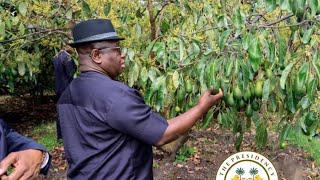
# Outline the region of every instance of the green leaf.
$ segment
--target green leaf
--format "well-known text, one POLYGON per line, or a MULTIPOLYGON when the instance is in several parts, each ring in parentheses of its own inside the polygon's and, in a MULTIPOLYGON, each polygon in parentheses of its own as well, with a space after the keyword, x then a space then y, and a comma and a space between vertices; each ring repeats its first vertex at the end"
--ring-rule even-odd
POLYGON ((213 109, 211 108, 206 115, 204 119, 204 122, 201 128, 204 129, 206 129, 209 125, 213 119, 213 109))
POLYGON ((82 0, 82 4, 80 5, 82 5, 82 9, 85 17, 90 17, 91 15, 91 11, 90 7, 86 1, 84 0, 82 0))
POLYGON ((267 60, 271 62, 274 62, 275 60, 275 44, 271 41, 269 42, 268 43, 267 56, 267 60))
POLYGON ((250 42, 248 51, 249 55, 249 59, 252 67, 255 73, 258 70, 260 65, 262 61, 262 52, 260 48, 258 39, 256 38, 254 39, 250 42))
POLYGON ((279 56, 278 56, 280 64, 284 64, 286 53, 287 49, 287 45, 285 40, 284 38, 280 36, 279 39, 278 46, 279 44, 279 53, 278 51, 279 56))
POLYGON ((135 53, 133 49, 129 48, 127 51, 127 56, 130 61, 133 61, 134 59, 134 57, 135 53))
POLYGON ((233 19, 235 26, 237 29, 241 29, 244 24, 245 17, 244 17, 243 13, 242 13, 240 8, 238 8, 236 9, 234 15, 235 13, 234 20, 233 19))
POLYGON ((140 77, 143 82, 146 82, 148 79, 148 72, 146 68, 147 67, 142 67, 140 74, 140 77))
POLYGON ((276 0, 266 0, 266 3, 268 12, 271 12, 275 10, 276 6, 276 0))
POLYGON ((228 39, 231 32, 230 28, 229 30, 224 31, 219 38, 219 45, 220 51, 224 51, 223 50, 228 39))
POLYGON ((252 34, 248 33, 246 33, 242 39, 242 45, 244 50, 248 50, 250 42, 252 38, 252 34))
POLYGON ((266 79, 268 80, 264 81, 263 90, 263 95, 262 100, 266 102, 269 98, 270 90, 270 79, 266 79))
POLYGON ((268 136, 267 130, 264 123, 259 123, 259 124, 256 131, 257 135, 256 133, 256 140, 257 146, 261 148, 262 147, 263 147, 267 144, 268 136))
POLYGON ((292 131, 292 126, 289 122, 289 124, 286 124, 283 128, 280 134, 279 135, 279 145, 281 145, 287 138, 290 133, 291 129, 292 131))
POLYGON ((307 30, 303 35, 302 43, 303 42, 305 44, 307 44, 310 40, 311 36, 313 33, 313 28, 311 28, 307 30))
POLYGON ((139 37, 141 37, 141 30, 142 32, 141 27, 139 24, 136 24, 135 27, 136 36, 139 37))
POLYGON ((109 14, 111 9, 111 4, 108 0, 106 3, 105 1, 104 8, 104 14, 107 18, 109 14))
POLYGON ((156 111, 159 112, 161 108, 162 106, 163 108, 164 95, 165 87, 166 87, 164 82, 162 82, 160 87, 157 93, 156 104, 156 111))
POLYGON ((315 95, 317 91, 318 82, 317 79, 312 79, 314 80, 311 80, 307 87, 307 91, 308 97, 311 101, 313 101, 315 97, 315 95))
POLYGON ((318 8, 318 0, 308 0, 308 3, 311 9, 311 15, 310 16, 312 17, 316 15, 318 8))
POLYGON ((18 64, 18 72, 20 76, 24 76, 26 71, 25 63, 22 62, 18 64))
POLYGON ((161 77, 156 78, 152 83, 150 88, 148 89, 147 89, 145 98, 146 102, 150 102, 150 101, 153 96, 157 91, 163 83, 165 81, 165 77, 163 76, 159 76, 161 77))
POLYGON ((308 70, 309 64, 308 62, 304 62, 304 63, 300 68, 298 72, 298 76, 299 80, 300 83, 304 84, 306 83, 308 70))
POLYGON ((234 61, 230 60, 231 59, 226 59, 225 61, 226 65, 225 63, 226 73, 224 74, 228 77, 231 73, 233 69, 234 61))
POLYGON ((290 9, 290 5, 288 1, 289 0, 280 0, 280 6, 281 10, 290 10, 291 8, 290 9))
POLYGON ((173 74, 172 78, 173 82, 173 84, 176 90, 178 88, 180 83, 179 82, 179 75, 178 71, 175 71, 173 74))
POLYGON ((221 15, 218 19, 218 27, 228 28, 228 23, 226 15, 221 15))
POLYGON ((25 27, 23 23, 20 23, 19 28, 19 33, 22 35, 26 34, 25 33, 25 27))
POLYGON ((73 12, 71 7, 66 13, 67 20, 68 19, 72 19, 72 14, 73 12))
POLYGON ((139 66, 135 63, 133 67, 130 72, 129 81, 128 85, 129 85, 131 88, 138 79, 140 70, 139 72, 139 66))
POLYGON ((283 89, 285 89, 286 80, 288 76, 291 71, 292 68, 294 64, 292 63, 290 63, 290 64, 286 66, 286 67, 282 73, 280 81, 280 87, 283 89))
POLYGON ((0 37, 1 39, 1 35, 3 37, 5 37, 5 23, 0 20, 0 37))
POLYGON ((19 12, 24 16, 26 15, 27 11, 27 6, 26 2, 21 2, 18 7, 19 12))
POLYGON ((157 40, 156 38, 155 40, 154 40, 150 43, 149 44, 147 48, 146 47, 145 56, 145 60, 148 60, 149 58, 150 53, 154 45, 157 40))
POLYGON ((243 133, 240 133, 235 142, 234 145, 237 151, 239 152, 240 150, 243 139, 243 133))
POLYGON ((184 56, 184 47, 183 40, 181 39, 179 39, 179 55, 180 59, 179 57, 180 62, 183 60, 184 56))
POLYGON ((285 101, 286 105, 286 109, 290 111, 291 113, 295 113, 296 111, 296 107, 295 107, 296 105, 294 101, 294 96, 292 90, 293 89, 288 89, 287 95, 285 101))
POLYGON ((303 107, 301 108, 305 110, 306 109, 311 105, 311 103, 308 97, 306 96, 304 96, 298 104, 298 106, 299 106, 303 107))

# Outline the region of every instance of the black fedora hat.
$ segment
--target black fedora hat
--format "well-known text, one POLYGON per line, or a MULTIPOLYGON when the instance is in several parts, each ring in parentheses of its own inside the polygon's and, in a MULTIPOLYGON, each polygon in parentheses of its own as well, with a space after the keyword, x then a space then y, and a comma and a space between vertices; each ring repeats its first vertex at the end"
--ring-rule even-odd
POLYGON ((84 44, 95 42, 113 40, 124 40, 124 38, 118 36, 111 22, 111 20, 107 19, 93 19, 81 22, 73 27, 72 31, 74 42, 68 44, 72 47, 78 47, 84 44))

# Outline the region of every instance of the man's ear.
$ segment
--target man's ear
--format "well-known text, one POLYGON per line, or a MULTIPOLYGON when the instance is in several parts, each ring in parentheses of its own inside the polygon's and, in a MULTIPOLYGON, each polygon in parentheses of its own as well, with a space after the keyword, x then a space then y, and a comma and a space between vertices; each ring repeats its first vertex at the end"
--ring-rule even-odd
POLYGON ((90 56, 93 61, 98 64, 102 63, 101 56, 101 54, 99 50, 95 49, 94 48, 91 52, 90 56))

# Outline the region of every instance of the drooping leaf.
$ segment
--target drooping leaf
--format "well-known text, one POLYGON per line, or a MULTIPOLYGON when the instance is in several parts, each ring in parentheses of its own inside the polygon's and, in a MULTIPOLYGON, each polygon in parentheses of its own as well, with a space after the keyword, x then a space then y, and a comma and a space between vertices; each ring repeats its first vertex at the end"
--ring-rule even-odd
POLYGON ((234 145, 237 151, 239 152, 240 150, 243 139, 243 133, 240 133, 235 142, 234 145))
POLYGON ((233 69, 234 61, 230 60, 231 59, 226 59, 225 62, 225 69, 226 67, 225 72, 226 70, 225 75, 228 77, 230 75, 233 69))
POLYGON ((175 71, 172 76, 173 84, 176 89, 178 88, 180 83, 179 82, 179 75, 178 71, 175 71))
POLYGON ((306 31, 305 32, 303 35, 302 43, 303 42, 305 44, 306 44, 310 41, 311 35, 312 35, 314 30, 312 29, 314 28, 311 28, 306 31))
POLYGON ((140 77, 143 82, 146 82, 148 79, 148 72, 146 68, 147 67, 142 67, 140 74, 140 77))
POLYGON ((234 14, 235 14, 233 22, 234 22, 235 26, 237 29, 241 29, 244 24, 245 17, 244 16, 243 11, 242 13, 240 8, 238 8, 236 9, 234 14))
POLYGON ((282 73, 280 81, 280 87, 283 89, 285 89, 286 80, 288 76, 291 71, 292 68, 294 64, 292 63, 290 63, 290 64, 286 66, 286 67, 282 73))
POLYGON ((21 62, 18 64, 18 72, 20 76, 24 76, 26 71, 25 63, 21 62))
POLYGON ((225 31, 224 31, 219 38, 219 47, 222 52, 230 35, 231 31, 230 29, 225 31))
POLYGON ((312 17, 316 15, 318 8, 318 2, 319 4, 318 0, 308 0, 308 3, 311 9, 311 13, 310 16, 312 17))
POLYGON ((206 115, 204 119, 204 122, 201 128, 204 129, 206 129, 212 121, 213 119, 213 109, 211 108, 206 115))
POLYGON ((106 3, 105 1, 104 8, 104 14, 107 18, 109 14, 111 9, 111 4, 108 0, 106 3))
POLYGON ((259 125, 258 125, 256 133, 257 133, 256 136, 256 142, 258 147, 263 147, 267 144, 268 136, 267 130, 265 124, 263 123, 259 123, 259 125))
POLYGON ((249 58, 252 68, 254 71, 255 73, 259 68, 259 67, 262 61, 262 51, 261 51, 259 43, 258 38, 256 38, 254 39, 250 42, 248 51, 249 55, 249 58))
POLYGON ((281 145, 287 138, 289 134, 292 129, 292 125, 289 123, 285 125, 282 130, 280 134, 279 135, 279 145, 281 145))
POLYGON ((298 106, 301 106, 303 110, 304 109, 307 109, 311 104, 310 100, 309 100, 308 96, 304 96, 298 104, 298 106))
POLYGON ((149 44, 145 51, 145 60, 149 59, 149 56, 152 49, 154 45, 157 40, 156 38, 155 40, 154 40, 150 43, 149 44))
POLYGON ((2 22, 2 20, 0 20, 0 38, 1 36, 4 37, 6 33, 5 30, 5 22, 2 22))
POLYGON ((26 15, 27 11, 27 6, 26 2, 21 2, 18 7, 19 12, 24 16, 26 15))
POLYGON ((179 39, 179 61, 181 62, 183 60, 184 56, 184 44, 182 39, 179 39))
POLYGON ((71 7, 66 13, 67 20, 68 19, 72 19, 72 14, 73 12, 71 7))
POLYGON ((265 103, 269 98, 270 90, 270 79, 266 79, 268 80, 264 81, 263 88, 263 95, 262 99, 265 103))
POLYGON ((317 91, 318 82, 317 79, 312 79, 314 80, 311 80, 307 87, 307 91, 308 97, 311 101, 313 101, 315 97, 315 94, 317 91))
POLYGON ((280 0, 280 6, 281 10, 291 10, 290 4, 289 4, 288 0, 280 0))
POLYGON ((287 49, 287 45, 285 39, 283 37, 279 36, 279 41, 278 43, 279 47, 278 47, 279 49, 278 56, 280 64, 284 64, 286 53, 287 49))
POLYGON ((268 42, 267 56, 267 60, 271 62, 274 62, 275 60, 275 44, 274 43, 270 41, 271 42, 268 42))
POLYGON ((23 23, 20 23, 19 27, 19 31, 21 35, 24 35, 25 33, 25 27, 23 23))
POLYGON ((292 91, 292 89, 288 88, 287 93, 286 100, 285 98, 286 105, 286 109, 292 113, 295 113, 296 111, 296 105, 294 101, 294 95, 292 91))
POLYGON ((298 72, 298 76, 299 80, 300 83, 304 84, 306 83, 308 70, 309 64, 308 62, 305 62, 300 68, 298 72))
POLYGON ((140 70, 139 72, 139 66, 135 63, 132 69, 130 71, 129 82, 128 86, 129 85, 131 88, 138 79, 140 70))
POLYGON ((91 11, 90 7, 86 1, 84 0, 82 0, 82 4, 80 5, 82 5, 82 9, 85 17, 90 17, 91 13, 91 11))
POLYGON ((159 76, 161 77, 156 78, 152 83, 150 88, 147 91, 145 97, 146 102, 150 102, 150 101, 153 96, 157 91, 163 83, 165 81, 165 77, 163 76, 159 76))
POLYGON ((268 12, 273 12, 271 11, 275 10, 276 6, 276 0, 266 0, 266 3, 268 12))

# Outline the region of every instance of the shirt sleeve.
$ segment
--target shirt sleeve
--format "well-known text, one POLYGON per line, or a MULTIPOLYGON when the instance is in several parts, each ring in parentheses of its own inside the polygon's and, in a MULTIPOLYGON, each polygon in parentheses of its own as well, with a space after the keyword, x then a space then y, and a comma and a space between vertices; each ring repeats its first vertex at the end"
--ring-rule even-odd
POLYGON ((112 103, 107 119, 108 122, 111 127, 136 138, 143 142, 151 145, 155 145, 160 139, 164 133, 168 126, 166 119, 153 111, 144 101, 140 94, 135 90, 129 91, 125 91, 121 90, 119 96, 112 103))
MULTIPOLYGON (((0 119, 0 124, 3 128, 5 136, 7 146, 8 150, 8 153, 25 150, 30 149, 34 149, 44 151, 46 151, 44 147, 43 146, 28 138, 19 134, 13 129, 5 123, 4 122, 4 121, 0 119)), ((48 172, 51 162, 51 156, 49 153, 49 160, 44 168, 42 168, 40 173, 46 175, 48 172)))

